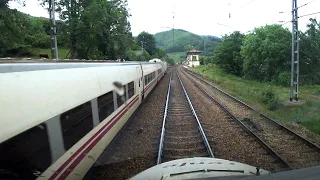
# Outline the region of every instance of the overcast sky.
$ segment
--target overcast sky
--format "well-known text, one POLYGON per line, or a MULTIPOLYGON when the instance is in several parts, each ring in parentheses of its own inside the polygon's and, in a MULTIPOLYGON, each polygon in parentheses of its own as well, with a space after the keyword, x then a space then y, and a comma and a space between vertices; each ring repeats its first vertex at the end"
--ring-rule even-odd
MULTIPOLYGON (((275 23, 282 24, 278 21, 288 22, 291 18, 292 0, 128 0, 128 8, 131 15, 130 20, 132 31, 134 36, 138 35, 141 31, 146 31, 153 34, 162 31, 168 30, 173 27, 186 30, 201 35, 211 35, 220 36, 236 30, 238 30, 245 33, 252 30, 256 27, 275 23), (229 19, 229 12, 231 16, 229 19)), ((48 17, 48 13, 40 6, 38 0, 26 0, 26 7, 22 7, 18 4, 14 2, 10 2, 11 8, 16 8, 21 11, 34 16, 48 17)), ((320 0, 298 0, 298 6, 310 3, 298 9, 299 16, 320 11, 320 0)), ((313 17, 320 20, 320 14, 316 14, 308 17, 299 18, 299 28, 304 30, 309 18, 313 17)), ((291 23, 286 23, 285 27, 291 28, 291 23)))

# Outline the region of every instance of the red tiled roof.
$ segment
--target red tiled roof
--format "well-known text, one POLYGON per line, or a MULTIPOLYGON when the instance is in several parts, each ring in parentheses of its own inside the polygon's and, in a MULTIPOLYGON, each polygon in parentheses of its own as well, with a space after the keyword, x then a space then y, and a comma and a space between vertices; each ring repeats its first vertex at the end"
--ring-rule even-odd
POLYGON ((200 53, 202 52, 195 49, 193 49, 187 52, 188 53, 200 53))

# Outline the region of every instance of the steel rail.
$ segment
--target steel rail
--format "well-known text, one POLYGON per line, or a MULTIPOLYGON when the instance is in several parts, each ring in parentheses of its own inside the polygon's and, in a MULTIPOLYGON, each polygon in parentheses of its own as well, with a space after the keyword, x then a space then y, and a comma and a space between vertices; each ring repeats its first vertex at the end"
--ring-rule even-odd
POLYGON ((164 141, 165 129, 166 117, 167 117, 169 101, 170 95, 171 86, 172 76, 173 73, 171 71, 170 78, 168 88, 166 99, 166 102, 165 107, 163 120, 161 133, 159 147, 158 151, 157 164, 160 164, 161 163, 161 159, 163 151, 163 145, 164 141))
POLYGON ((237 118, 225 107, 220 103, 206 91, 202 88, 201 88, 199 84, 197 83, 192 79, 186 75, 187 78, 199 89, 205 94, 215 103, 224 111, 234 120, 241 125, 242 128, 250 135, 256 139, 257 139, 260 144, 271 154, 278 159, 289 168, 292 169, 292 168, 286 160, 285 160, 276 152, 269 146, 260 138, 245 125, 237 118))
POLYGON ((245 106, 253 111, 254 111, 260 115, 258 116, 260 116, 266 119, 279 126, 288 132, 297 137, 301 140, 304 141, 310 148, 310 146, 315 148, 319 151, 320 151, 320 147, 314 143, 306 139, 300 135, 294 132, 288 128, 281 124, 277 121, 260 112, 249 105, 240 100, 225 92, 219 88, 212 84, 200 78, 193 74, 196 74, 202 77, 204 77, 200 74, 186 69, 184 70, 188 71, 188 74, 192 75, 196 78, 222 93, 228 97, 241 104, 245 106))
POLYGON ((209 153, 210 157, 214 158, 214 155, 212 150, 210 146, 208 141, 201 124, 199 119, 192 104, 190 99, 185 88, 181 79, 180 78, 179 74, 176 72, 177 75, 184 92, 186 98, 194 116, 196 118, 199 130, 201 134, 203 140, 207 149, 208 153, 209 153))

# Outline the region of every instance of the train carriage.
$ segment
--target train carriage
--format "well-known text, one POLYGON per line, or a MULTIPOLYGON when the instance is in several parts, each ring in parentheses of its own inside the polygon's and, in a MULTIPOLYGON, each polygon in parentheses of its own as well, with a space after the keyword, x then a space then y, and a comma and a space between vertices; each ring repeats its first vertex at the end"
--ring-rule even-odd
POLYGON ((103 151, 137 108, 154 87, 163 75, 167 65, 161 62, 143 63, 100 63, 22 63, 0 64, 0 92, 1 106, 0 121, 3 128, 0 135, 1 166, 0 177, 15 177, 47 179, 81 179, 95 162, 103 151))

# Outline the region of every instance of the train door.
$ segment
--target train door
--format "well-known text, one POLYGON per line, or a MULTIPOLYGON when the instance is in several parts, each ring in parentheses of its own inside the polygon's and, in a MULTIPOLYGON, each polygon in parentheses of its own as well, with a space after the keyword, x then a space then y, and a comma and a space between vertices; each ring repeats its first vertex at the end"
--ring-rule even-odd
POLYGON ((140 102, 142 101, 144 93, 143 91, 144 87, 143 80, 143 73, 141 64, 140 63, 140 67, 136 67, 137 75, 137 85, 138 83, 137 88, 138 86, 137 91, 138 95, 139 93, 139 98, 140 102))

